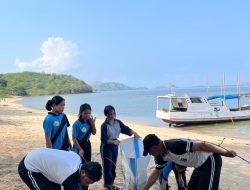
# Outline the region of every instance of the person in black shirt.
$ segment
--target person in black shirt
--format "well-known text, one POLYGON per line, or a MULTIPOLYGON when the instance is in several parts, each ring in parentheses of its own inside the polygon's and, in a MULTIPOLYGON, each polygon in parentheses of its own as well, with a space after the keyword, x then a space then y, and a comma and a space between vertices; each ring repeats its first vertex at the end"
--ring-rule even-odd
POLYGON ((218 190, 219 186, 220 174, 222 163, 221 155, 227 157, 234 157, 237 155, 235 151, 231 150, 225 150, 213 145, 206 142, 201 142, 193 141, 189 139, 171 139, 163 141, 153 134, 149 134, 144 138, 143 142, 144 146, 144 150, 143 155, 145 156, 148 154, 155 156, 161 156, 165 160, 171 160, 175 163, 183 166, 195 168, 193 172, 190 180, 188 184, 188 190, 218 190))

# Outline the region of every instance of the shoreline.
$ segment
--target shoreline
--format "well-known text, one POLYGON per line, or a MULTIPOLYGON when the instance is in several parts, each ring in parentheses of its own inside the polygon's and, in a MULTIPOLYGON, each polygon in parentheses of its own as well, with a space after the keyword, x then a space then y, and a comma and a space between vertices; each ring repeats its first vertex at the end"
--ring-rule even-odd
MULTIPOLYGON (((44 134, 42 124, 47 112, 46 110, 40 110, 26 107, 20 104, 14 102, 22 97, 15 97, 13 98, 6 98, 4 102, 0 102, 0 165, 0 189, 4 189, 8 190, 15 189, 28 189, 20 179, 17 173, 17 165, 24 155, 32 149, 45 146, 44 134)), ((221 173, 220 189, 247 189, 250 185, 250 165, 238 158, 227 158, 223 157, 223 165, 221 173)), ((143 137, 150 133, 154 133, 162 139, 174 138, 177 137, 204 140, 218 144, 221 142, 224 137, 206 134, 200 134, 192 131, 188 131, 184 128, 172 128, 156 127, 124 121, 124 123, 131 127, 134 130, 142 137, 143 137)), ((250 146, 250 139, 231 138, 229 135, 223 142, 223 147, 236 150, 237 154, 249 160, 250 156, 249 150, 250 146)), ((97 118, 96 121, 97 135, 91 137, 92 149, 92 159, 101 163, 99 151, 100 141, 100 126, 104 119, 97 118)), ((121 171, 120 158, 118 158, 116 184, 122 184, 123 178, 121 171)), ((66 113, 71 125, 77 119, 77 115, 66 113)), ((102 179, 101 181, 93 185, 88 189, 102 189, 102 179)), ((175 180, 171 171, 170 180, 170 184, 174 190, 175 188, 175 180)), ((154 166, 153 160, 152 158, 147 171, 151 171, 154 166)), ((188 167, 187 175, 187 179, 189 179, 192 169, 188 167)), ((124 135, 121 135, 119 139, 128 138, 124 135)), ((69 135, 71 135, 71 127, 68 128, 69 135)))

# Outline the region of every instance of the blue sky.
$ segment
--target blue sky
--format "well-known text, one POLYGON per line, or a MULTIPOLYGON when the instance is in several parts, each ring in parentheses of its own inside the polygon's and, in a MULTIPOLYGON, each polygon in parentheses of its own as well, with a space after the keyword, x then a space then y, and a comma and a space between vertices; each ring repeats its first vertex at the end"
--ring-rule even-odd
POLYGON ((0 73, 5 73, 27 71, 41 71, 67 74, 71 74, 89 83, 96 81, 109 82, 107 81, 121 82, 133 86, 142 86, 153 87, 162 85, 166 86, 170 83, 180 86, 187 86, 204 85, 207 77, 211 86, 220 84, 222 72, 226 73, 227 84, 236 84, 236 73, 240 71, 242 83, 250 82, 249 72, 250 68, 250 1, 213 0, 207 1, 196 1, 192 0, 186 1, 152 1, 146 0, 140 1, 96 0, 90 1, 76 0, 72 1, 64 0, 26 0, 22 1, 16 0, 2 0, 0 4, 0 53, 0 73))

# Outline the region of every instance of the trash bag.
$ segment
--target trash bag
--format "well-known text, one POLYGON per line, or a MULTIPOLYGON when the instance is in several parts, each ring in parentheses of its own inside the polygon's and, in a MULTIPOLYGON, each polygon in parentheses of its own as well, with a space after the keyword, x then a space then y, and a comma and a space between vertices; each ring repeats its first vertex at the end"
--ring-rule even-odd
MULTIPOLYGON (((120 143, 120 149, 122 168, 124 180, 124 184, 122 188, 122 189, 127 190, 141 190, 145 186, 147 179, 147 167, 149 163, 150 159, 150 156, 143 156, 143 143, 141 139, 139 138, 129 138, 122 140, 120 143)), ((150 189, 153 190, 153 188, 150 189)))

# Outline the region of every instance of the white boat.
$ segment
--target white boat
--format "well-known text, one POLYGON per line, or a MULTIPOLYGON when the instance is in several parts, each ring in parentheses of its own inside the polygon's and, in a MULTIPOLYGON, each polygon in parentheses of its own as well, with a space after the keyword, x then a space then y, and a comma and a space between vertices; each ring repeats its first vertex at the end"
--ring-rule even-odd
POLYGON ((215 96, 208 97, 196 96, 190 96, 188 95, 178 96, 171 94, 163 96, 157 96, 157 106, 156 117, 161 119, 165 122, 172 124, 192 124, 211 123, 231 121, 246 120, 250 120, 250 105, 239 106, 242 98, 249 98, 250 94, 243 94, 239 96, 237 95, 215 96), (234 99, 238 100, 238 107, 230 109, 227 105, 227 100, 234 99), (163 103, 163 105, 159 103, 163 103))

